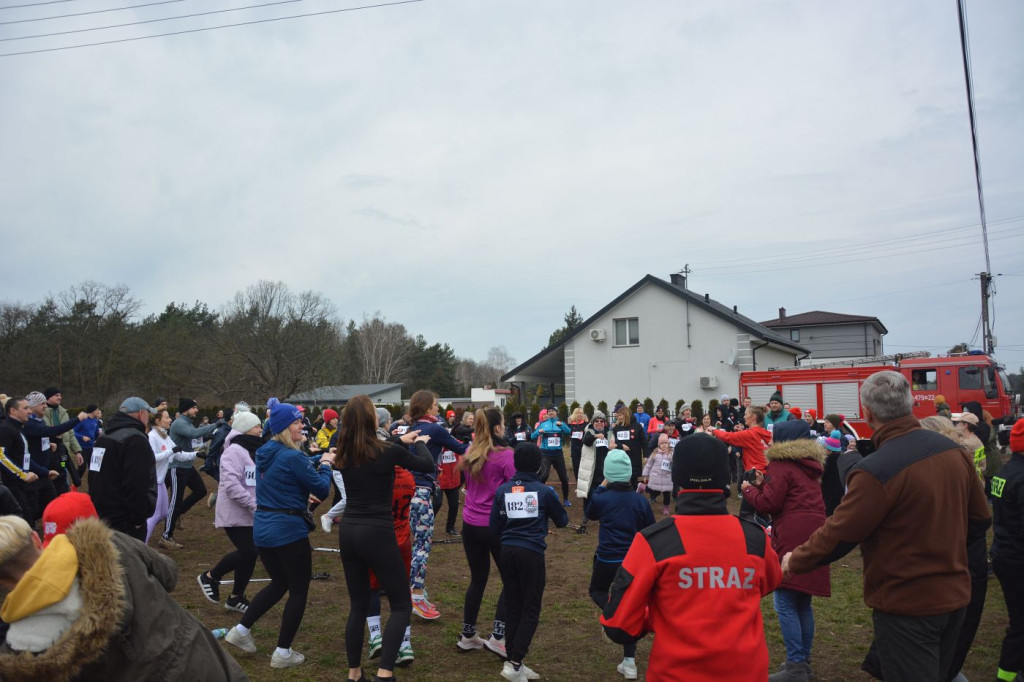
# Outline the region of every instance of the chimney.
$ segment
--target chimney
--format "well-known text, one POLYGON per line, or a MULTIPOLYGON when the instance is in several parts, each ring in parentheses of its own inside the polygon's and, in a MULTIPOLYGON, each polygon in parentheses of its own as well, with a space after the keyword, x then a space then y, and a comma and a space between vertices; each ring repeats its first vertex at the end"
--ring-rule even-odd
POLYGON ((686 276, 682 272, 678 273, 670 273, 670 281, 672 285, 679 286, 685 289, 686 287, 686 276))
POLYGON ((738 314, 738 307, 739 306, 735 305, 733 307, 733 312, 734 314, 738 314))
POLYGON ((779 310, 779 319, 783 321, 786 317, 786 310, 784 307, 780 307, 779 310))
POLYGON ((705 292, 704 299, 707 304, 710 300, 709 294, 707 293, 706 294, 705 292))

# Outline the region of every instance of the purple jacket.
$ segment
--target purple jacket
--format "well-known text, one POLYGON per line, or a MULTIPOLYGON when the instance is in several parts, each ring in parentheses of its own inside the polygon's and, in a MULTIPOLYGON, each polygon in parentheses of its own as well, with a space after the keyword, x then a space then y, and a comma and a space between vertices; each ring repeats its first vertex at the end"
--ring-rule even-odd
POLYGON ((216 503, 215 526, 219 528, 253 526, 253 519, 256 509, 255 464, 248 450, 239 443, 234 442, 237 437, 252 438, 259 442, 259 436, 245 436, 236 430, 232 430, 225 440, 225 448, 220 459, 220 478, 216 503), (246 481, 246 468, 251 472, 249 486, 246 481))
POLYGON ((504 448, 490 452, 478 478, 466 473, 466 498, 463 511, 463 523, 473 526, 488 527, 497 488, 514 477, 515 471, 512 448, 504 448))

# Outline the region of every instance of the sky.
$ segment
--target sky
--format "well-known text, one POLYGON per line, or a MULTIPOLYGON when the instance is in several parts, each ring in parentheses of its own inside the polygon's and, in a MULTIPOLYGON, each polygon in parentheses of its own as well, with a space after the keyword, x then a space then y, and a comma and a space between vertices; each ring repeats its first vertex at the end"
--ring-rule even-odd
MULTIPOLYGON (((53 16, 140 5, 147 0, 74 0, 10 9, 36 0, 2 0, 0 15, 0 230, 5 284, 0 301, 32 303, 86 280, 128 285, 149 314, 174 301, 220 307, 257 279, 283 280, 293 291, 316 290, 334 302, 341 318, 359 320, 376 312, 433 342, 450 343, 458 356, 484 360, 490 347, 501 344, 521 363, 542 349, 572 304, 587 318, 648 273, 664 278, 690 264, 690 287, 759 320, 814 310, 877 316, 887 328, 886 351, 945 350, 965 340, 980 348, 980 283, 985 263, 955 2, 870 0, 852 3, 673 0, 430 0, 107 45, 12 56, 2 55, 361 6, 358 0, 298 0, 277 6, 103 30, 86 29, 256 4, 258 0, 193 0, 58 19, 53 16), (78 33, 20 40, 10 38, 65 31, 78 33)), ((1013 371, 1024 364, 1024 47, 1024 5, 1017 0, 975 0, 966 4, 995 306, 996 357, 1013 371)))

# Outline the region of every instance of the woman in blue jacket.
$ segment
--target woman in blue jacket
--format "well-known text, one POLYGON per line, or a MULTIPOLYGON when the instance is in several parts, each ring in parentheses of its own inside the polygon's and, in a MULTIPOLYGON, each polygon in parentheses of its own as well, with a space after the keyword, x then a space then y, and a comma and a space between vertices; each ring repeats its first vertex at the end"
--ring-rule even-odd
POLYGON ((280 601, 287 591, 289 596, 284 608, 276 649, 271 657, 271 668, 288 668, 304 662, 303 654, 291 650, 291 644, 303 617, 312 573, 312 550, 308 537, 312 527, 306 517, 310 495, 321 499, 330 494, 334 454, 325 454, 318 462, 301 452, 298 445, 303 429, 302 414, 295 406, 272 399, 268 424, 271 439, 256 451, 254 469, 246 472, 246 485, 255 485, 257 507, 253 523, 253 538, 261 560, 271 579, 271 583, 255 596, 239 623, 226 634, 225 641, 252 654, 257 649, 249 630, 261 616, 280 601))

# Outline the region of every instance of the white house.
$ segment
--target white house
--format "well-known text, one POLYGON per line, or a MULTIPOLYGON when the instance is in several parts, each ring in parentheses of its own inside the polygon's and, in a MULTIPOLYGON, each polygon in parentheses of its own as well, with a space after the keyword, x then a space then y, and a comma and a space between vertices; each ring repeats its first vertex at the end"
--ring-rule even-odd
POLYGON ((480 406, 487 404, 503 409, 509 400, 512 393, 510 389, 497 389, 488 387, 482 388, 474 388, 471 388, 471 404, 480 406))
POLYGON ((501 377, 504 382, 521 382, 520 391, 525 393, 525 382, 550 384, 565 384, 565 402, 606 401, 652 398, 656 402, 665 397, 671 406, 678 400, 701 399, 704 403, 725 393, 737 396, 739 372, 793 366, 809 352, 806 348, 744 316, 705 295, 688 291, 684 275, 672 274, 669 282, 647 275, 584 322, 575 332, 558 344, 548 348, 501 377))
POLYGON ((298 404, 309 404, 323 406, 343 406, 353 397, 361 394, 366 395, 377 405, 402 403, 401 393, 402 383, 390 383, 388 384, 365 384, 324 386, 287 396, 286 400, 298 404))

